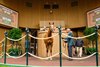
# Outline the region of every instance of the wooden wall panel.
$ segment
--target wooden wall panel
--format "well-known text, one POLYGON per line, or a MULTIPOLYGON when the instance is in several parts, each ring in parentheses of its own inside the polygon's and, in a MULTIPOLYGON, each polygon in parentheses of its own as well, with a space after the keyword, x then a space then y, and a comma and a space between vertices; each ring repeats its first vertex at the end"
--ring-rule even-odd
POLYGON ((31 15, 32 11, 32 7, 28 7, 26 6, 26 2, 30 2, 25 0, 24 1, 20 0, 19 3, 19 7, 20 5, 19 10, 19 26, 22 27, 31 27, 32 26, 32 25, 31 21, 32 23, 32 15, 31 17, 32 13, 31 15), (29 25, 31 24, 31 26, 29 25))
POLYGON ((0 0, 0 3, 12 9, 17 11, 18 10, 19 4, 18 5, 19 1, 20 0, 0 0))
POLYGON ((45 21, 51 20, 55 20, 59 21, 57 20, 63 21, 61 20, 65 21, 66 27, 68 27, 73 28, 86 26, 86 12, 90 10, 100 6, 99 0, 87 0, 81 1, 83 0, 78 0, 79 4, 78 2, 78 6, 72 7, 71 6, 71 0, 23 0, 25 1, 21 0, 0 0, 0 3, 5 5, 19 12, 19 26, 22 27, 37 28, 39 28, 39 25, 40 21, 46 20, 45 21), (47 3, 47 2, 51 4, 56 2, 57 3, 59 4, 59 9, 53 10, 53 14, 52 14, 48 13, 51 11, 49 10, 47 10, 43 8, 44 4, 47 3), (24 4, 27 2, 32 3, 32 7, 28 7, 24 4))
POLYGON ((0 29, 0 41, 3 39, 5 35, 4 34, 6 30, 7 32, 7 29, 1 28, 0 29))
MULTIPOLYGON (((5 30, 6 32, 7 30, 8 29, 0 28, 0 42, 3 40, 5 35, 4 34, 5 30)), ((0 55, 1 57, 2 49, 2 43, 0 43, 0 55)))

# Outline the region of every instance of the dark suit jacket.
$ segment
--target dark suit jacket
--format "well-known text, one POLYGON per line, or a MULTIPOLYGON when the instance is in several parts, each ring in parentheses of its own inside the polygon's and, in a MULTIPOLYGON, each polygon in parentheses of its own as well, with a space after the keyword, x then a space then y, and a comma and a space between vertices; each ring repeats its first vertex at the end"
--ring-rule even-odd
MULTIPOLYGON (((68 38, 65 38, 68 43, 68 47, 69 46, 75 45, 74 39, 72 38, 66 37, 68 38)), ((73 37, 73 33, 72 32, 68 32, 68 36, 69 36, 73 37)))

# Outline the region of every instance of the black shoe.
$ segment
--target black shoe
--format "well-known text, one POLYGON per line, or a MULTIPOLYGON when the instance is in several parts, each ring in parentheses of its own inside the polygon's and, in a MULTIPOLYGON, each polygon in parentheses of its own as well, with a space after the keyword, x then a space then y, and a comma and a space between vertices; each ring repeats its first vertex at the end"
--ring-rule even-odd
POLYGON ((69 59, 67 60, 72 61, 74 59, 69 59))

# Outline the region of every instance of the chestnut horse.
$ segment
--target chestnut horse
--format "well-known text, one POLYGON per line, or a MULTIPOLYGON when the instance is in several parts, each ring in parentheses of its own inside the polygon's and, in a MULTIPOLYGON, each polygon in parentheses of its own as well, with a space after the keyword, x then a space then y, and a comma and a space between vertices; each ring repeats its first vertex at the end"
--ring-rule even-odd
MULTIPOLYGON (((52 52, 53 42, 53 38, 48 38, 49 39, 45 39, 44 42, 46 46, 46 56, 48 57, 49 56, 48 53, 50 50, 50 56, 52 56, 52 52)), ((48 31, 44 37, 46 38, 48 37, 52 37, 52 33, 54 30, 54 26, 53 28, 54 24, 55 23, 49 23, 49 26, 48 31)), ((53 59, 51 58, 50 58, 51 60, 53 59)))

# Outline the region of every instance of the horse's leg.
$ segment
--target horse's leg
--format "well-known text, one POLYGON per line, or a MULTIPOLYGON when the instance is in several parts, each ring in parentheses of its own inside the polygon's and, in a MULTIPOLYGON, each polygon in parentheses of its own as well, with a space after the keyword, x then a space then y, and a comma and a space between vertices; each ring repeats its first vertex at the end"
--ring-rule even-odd
POLYGON ((46 57, 48 57, 48 48, 46 48, 46 57))
POLYGON ((47 43, 45 43, 46 47, 46 57, 48 57, 48 47, 47 43))
MULTIPOLYGON (((50 56, 52 56, 52 45, 50 45, 50 56)), ((52 60, 52 58, 49 59, 52 60)))

